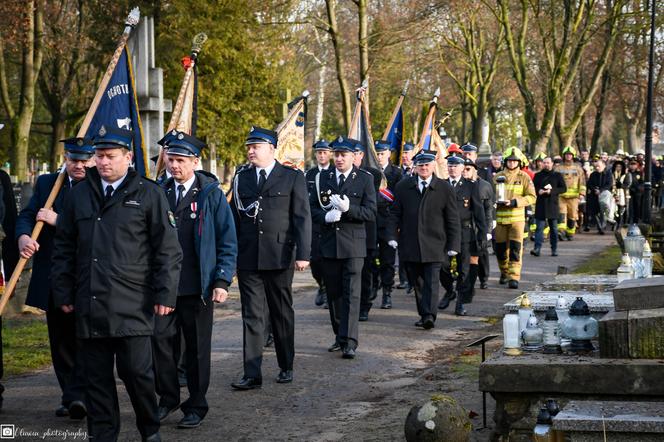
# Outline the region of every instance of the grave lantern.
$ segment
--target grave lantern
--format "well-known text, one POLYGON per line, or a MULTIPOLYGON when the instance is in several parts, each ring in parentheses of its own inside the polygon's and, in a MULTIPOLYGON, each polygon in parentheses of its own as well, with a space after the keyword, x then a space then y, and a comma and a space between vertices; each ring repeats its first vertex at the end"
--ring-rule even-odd
POLYGON ((571 306, 569 312, 569 318, 564 322, 562 330, 565 336, 571 339, 570 351, 575 352, 586 352, 594 350, 591 340, 598 334, 598 323, 595 319, 591 317, 588 305, 582 297, 578 297, 571 306))
POLYGON ((504 352, 506 355, 515 356, 521 354, 520 345, 519 316, 515 313, 509 313, 505 315, 503 322, 504 346, 504 352))
POLYGON ((542 349, 543 345, 543 330, 539 326, 538 321, 535 315, 531 314, 527 322, 527 327, 522 333, 523 349, 529 351, 537 351, 542 349))
POLYGON ((544 335, 544 354, 560 354, 562 351, 560 341, 558 317, 556 313, 556 309, 554 307, 550 307, 546 312, 543 325, 544 335))

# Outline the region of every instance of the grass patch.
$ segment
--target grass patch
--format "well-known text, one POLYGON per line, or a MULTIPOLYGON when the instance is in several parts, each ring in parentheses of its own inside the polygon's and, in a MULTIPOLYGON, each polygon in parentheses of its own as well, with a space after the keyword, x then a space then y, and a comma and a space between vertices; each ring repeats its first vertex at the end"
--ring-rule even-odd
POLYGON ((613 245, 608 247, 599 253, 578 266, 574 269, 572 273, 577 274, 615 274, 621 262, 621 251, 619 245, 613 245))
POLYGON ((471 379, 478 379, 479 371, 479 366, 481 362, 481 357, 480 353, 472 350, 465 350, 451 363, 451 370, 455 373, 471 379))
POLYGON ((4 374, 9 376, 22 374, 47 367, 51 364, 51 359, 47 327, 45 319, 23 318, 4 319, 2 332, 4 364, 4 374))

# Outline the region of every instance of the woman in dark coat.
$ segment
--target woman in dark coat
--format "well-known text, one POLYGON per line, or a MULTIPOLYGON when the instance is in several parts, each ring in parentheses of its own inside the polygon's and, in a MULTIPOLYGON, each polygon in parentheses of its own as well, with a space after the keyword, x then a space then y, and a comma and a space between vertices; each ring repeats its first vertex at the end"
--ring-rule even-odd
POLYGON ((612 173, 614 186, 612 191, 617 205, 615 229, 618 229, 627 222, 627 208, 629 205, 629 188, 631 184, 631 174, 626 172, 626 167, 624 161, 615 161, 612 166, 612 173))
POLYGON ((587 182, 587 212, 590 220, 595 219, 597 224, 598 233, 603 235, 606 224, 606 220, 600 206, 600 194, 604 191, 611 191, 613 186, 613 178, 610 171, 606 170, 606 166, 604 161, 600 159, 595 162, 595 171, 592 172, 587 182))

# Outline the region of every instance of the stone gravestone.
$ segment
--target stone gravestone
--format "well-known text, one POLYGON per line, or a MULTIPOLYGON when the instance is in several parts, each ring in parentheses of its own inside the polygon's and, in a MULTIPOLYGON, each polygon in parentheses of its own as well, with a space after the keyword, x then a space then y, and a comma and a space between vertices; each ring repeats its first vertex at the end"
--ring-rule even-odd
MULTIPOLYGON (((128 44, 132 58, 134 70, 135 85, 144 135, 144 140, 147 147, 147 153, 148 159, 159 153, 159 147, 156 142, 161 139, 165 130, 165 122, 164 113, 172 112, 172 100, 164 98, 163 83, 163 69, 155 67, 155 60, 154 21, 153 17, 143 17, 137 27, 132 33, 128 44)), ((151 172, 154 172, 154 164, 150 163, 151 172)))

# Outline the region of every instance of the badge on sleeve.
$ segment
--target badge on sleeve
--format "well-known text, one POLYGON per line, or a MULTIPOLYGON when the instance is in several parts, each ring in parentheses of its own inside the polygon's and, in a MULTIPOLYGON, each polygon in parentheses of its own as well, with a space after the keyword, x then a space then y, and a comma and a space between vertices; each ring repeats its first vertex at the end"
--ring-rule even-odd
POLYGON ((175 228, 176 226, 176 221, 173 212, 169 210, 168 212, 168 216, 169 222, 171 225, 171 226, 175 228))

